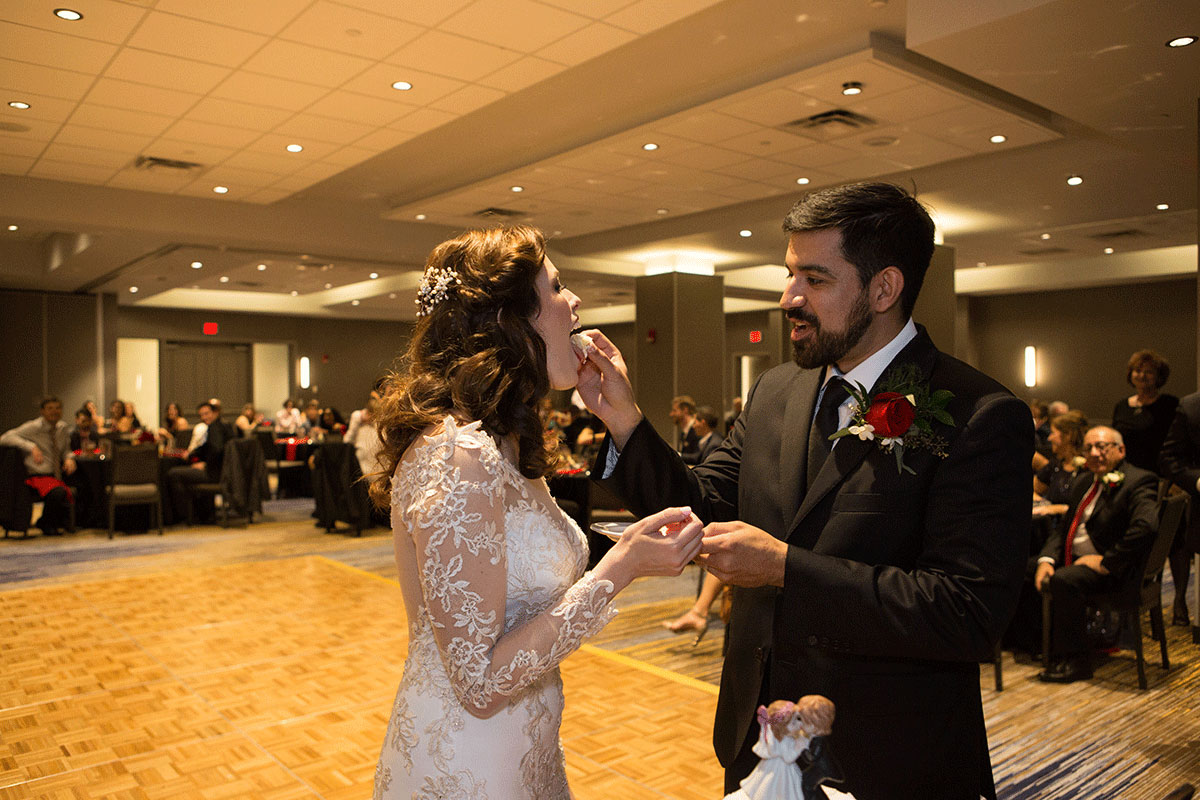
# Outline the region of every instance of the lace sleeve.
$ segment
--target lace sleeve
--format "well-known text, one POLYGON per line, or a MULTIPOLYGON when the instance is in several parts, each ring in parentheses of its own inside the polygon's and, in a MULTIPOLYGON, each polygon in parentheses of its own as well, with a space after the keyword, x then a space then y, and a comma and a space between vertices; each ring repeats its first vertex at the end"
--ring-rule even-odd
POLYGON ((585 574, 555 605, 504 634, 506 583, 503 456, 475 422, 459 428, 448 418, 443 432, 427 439, 410 475, 417 481, 402 513, 422 564, 419 571, 424 598, 451 685, 463 706, 475 716, 488 717, 556 666, 586 638, 601 629, 616 612, 608 606, 614 591, 611 582, 585 574))

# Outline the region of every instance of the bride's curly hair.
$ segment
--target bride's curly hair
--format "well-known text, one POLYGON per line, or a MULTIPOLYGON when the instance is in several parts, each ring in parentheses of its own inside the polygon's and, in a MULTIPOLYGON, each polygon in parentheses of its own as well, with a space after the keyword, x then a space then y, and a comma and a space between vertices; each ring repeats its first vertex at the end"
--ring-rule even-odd
POLYGON ((535 283, 545 262, 545 238, 540 231, 526 225, 470 231, 437 246, 426 261, 424 284, 435 289, 420 302, 424 314, 419 317, 408 348, 389 378, 377 406, 376 425, 383 445, 378 457, 381 471, 373 474, 370 493, 377 507, 387 508, 395 467, 420 433, 452 414, 466 421, 481 420, 483 429, 497 439, 516 433, 518 444, 518 468, 523 476, 536 479, 550 473, 558 462, 556 437, 548 436, 538 412, 539 402, 550 392, 545 343, 532 324, 541 307, 535 283), (449 270, 457 274, 457 282, 435 280, 449 270))

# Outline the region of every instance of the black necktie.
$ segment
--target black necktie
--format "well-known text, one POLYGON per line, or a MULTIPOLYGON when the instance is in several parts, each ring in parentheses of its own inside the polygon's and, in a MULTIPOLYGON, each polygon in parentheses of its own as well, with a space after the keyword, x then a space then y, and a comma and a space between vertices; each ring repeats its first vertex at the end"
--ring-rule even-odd
POLYGON ((841 377, 833 377, 827 382, 810 431, 806 483, 810 487, 832 449, 832 443, 828 437, 838 430, 838 409, 849 396, 846 382, 841 377))

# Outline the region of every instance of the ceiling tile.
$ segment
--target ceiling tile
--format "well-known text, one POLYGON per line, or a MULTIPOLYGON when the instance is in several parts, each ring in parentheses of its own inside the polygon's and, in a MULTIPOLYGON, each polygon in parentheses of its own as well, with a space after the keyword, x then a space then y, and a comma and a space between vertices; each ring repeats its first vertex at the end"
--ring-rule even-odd
POLYGON ((77 100, 82 98, 87 91, 93 80, 92 76, 55 68, 4 59, 0 59, 0 88, 18 92, 31 92, 43 96, 77 100))
POLYGON ((751 159, 739 163, 714 169, 713 171, 720 174, 733 176, 748 180, 758 180, 764 177, 795 174, 795 166, 765 159, 751 159))
POLYGON ((0 21, 0 52, 8 59, 92 74, 99 73, 117 50, 115 45, 57 32, 42 30, 0 21))
POLYGON ((340 145, 312 140, 299 141, 295 138, 272 132, 265 134, 246 148, 250 151, 274 155, 283 155, 307 163, 324 158, 339 150, 340 145), (302 152, 297 154, 289 153, 285 148, 291 144, 299 144, 304 148, 302 152))
POLYGON ((714 143, 758 130, 762 127, 755 123, 711 111, 703 111, 697 113, 685 112, 669 118, 654 127, 667 134, 699 142, 714 143))
POLYGON ((0 174, 19 175, 24 175, 35 163, 36 159, 32 157, 26 157, 14 155, 9 155, 0 150, 0 174))
POLYGON ((873 97, 863 101, 854 110, 874 119, 881 124, 888 124, 913 120, 927 115, 957 108, 966 105, 966 100, 960 95, 930 84, 918 84, 880 97, 873 97))
POLYGON ((506 96, 505 92, 487 87, 476 85, 469 85, 431 104, 431 109, 464 115, 490 104, 506 96))
POLYGON ((115 174, 118 169, 111 167, 104 167, 40 159, 26 174, 35 177, 48 178, 65 181, 92 184, 101 184, 105 182, 115 174))
POLYGON ((186 43, 186 52, 189 58, 207 63, 236 68, 268 40, 263 35, 160 12, 152 12, 129 39, 129 46, 145 49, 153 52, 172 54, 180 50, 181 43, 186 43))
POLYGON ((383 99, 339 90, 330 93, 311 105, 305 112, 312 114, 336 118, 341 120, 375 126, 384 126, 415 110, 417 106, 401 101, 406 93, 394 91, 395 99, 383 99))
POLYGON ((72 123, 94 128, 99 128, 128 133, 155 135, 161 134, 173 121, 173 117, 143 112, 81 103, 71 119, 72 123))
POLYGON ((735 150, 707 145, 700 145, 666 152, 662 154, 661 160, 674 164, 705 170, 737 163, 747 159, 747 155, 735 150))
POLYGON ((341 89, 386 100, 393 100, 417 106, 424 106, 461 88, 467 84, 458 80, 406 67, 399 67, 388 64, 377 64, 344 84, 341 89), (409 82, 413 88, 403 91, 392 88, 392 84, 401 80, 409 82))
POLYGON ((42 157, 51 160, 111 168, 114 171, 129 165, 134 159, 136 153, 125 152, 105 149, 98 149, 58 143, 51 143, 44 152, 42 157))
POLYGON ((787 82, 788 88, 838 107, 854 108, 867 101, 914 85, 916 79, 907 73, 873 60, 869 55, 863 53, 861 59, 849 58, 841 60, 836 67, 829 69, 818 67, 804 73, 799 80, 787 82), (847 96, 842 94, 843 83, 854 80, 863 84, 863 91, 860 95, 847 96))
POLYGON ((478 0, 439 25, 439 29, 469 37, 485 38, 491 41, 502 41, 512 48, 528 55, 588 25, 588 18, 530 0, 478 0))
POLYGON ((449 123, 458 118, 458 115, 449 112, 428 108, 416 110, 388 127, 396 130, 414 134, 423 133, 449 123))
POLYGON ((480 84, 512 93, 516 92, 547 79, 563 71, 563 67, 558 63, 531 56, 527 56, 479 80, 480 84))
POLYGON ((4 105, 0 105, 0 121, 23 124, 33 119, 61 123, 69 117, 77 104, 73 101, 55 97, 49 97, 27 92, 22 92, 0 98, 4 105), (6 104, 9 100, 19 100, 29 104, 29 109, 14 109, 6 104))
POLYGON ((120 51, 104 71, 105 76, 181 91, 205 94, 230 73, 231 69, 172 56, 126 47, 120 51))
POLYGON ((439 31, 429 31, 406 45, 384 60, 388 63, 417 69, 466 81, 475 81, 519 59, 522 53, 439 31))
POLYGON ((94 147, 100 149, 114 149, 131 152, 139 152, 154 139, 154 135, 144 134, 128 133, 79 125, 74 120, 62 127, 54 137, 54 141, 62 143, 94 147))
POLYGON ((215 197, 220 196, 211 190, 216 185, 226 186, 230 190, 229 195, 238 192, 245 196, 251 188, 264 188, 276 182, 281 177, 278 173, 243 167, 234 167, 223 164, 211 168, 202 175, 196 178, 192 185, 204 187, 207 191, 215 197))
POLYGON ((238 151, 232 148, 166 138, 161 138, 148 145, 142 150, 142 154, 155 157, 197 163, 207 166, 219 164, 238 151))
POLYGON ((13 22, 57 33, 115 44, 122 44, 145 14, 147 10, 112 0, 84 0, 71 5, 84 14, 82 19, 74 21, 63 20, 54 15, 49 4, 40 2, 8 2, 2 12, 4 18, 13 22))
POLYGON ((540 2, 586 16, 592 19, 601 19, 615 12, 632 4, 636 0, 540 0, 540 2))
POLYGON ((373 149, 354 146, 349 146, 340 149, 333 153, 322 158, 321 162, 336 165, 343 169, 347 167, 354 166, 375 156, 379 152, 373 149))
POLYGON ((910 168, 928 165, 971 155, 972 151, 953 144, 937 140, 902 126, 891 126, 841 142, 845 147, 857 149, 870 156, 877 156, 910 168), (882 146, 872 146, 870 142, 896 138, 893 144, 882 146))
POLYGON ((401 131, 388 128, 379 130, 369 134, 354 142, 354 146, 371 150, 377 153, 389 150, 416 137, 420 132, 413 132, 401 131))
POLYGON ((260 105, 243 103, 225 99, 205 98, 186 114, 185 119, 249 129, 260 132, 266 132, 285 121, 293 115, 291 111, 260 105))
POLYGON ((287 190, 271 188, 258 190, 245 198, 246 202, 262 204, 268 204, 276 202, 292 195, 294 192, 287 190))
POLYGON ((739 99, 735 102, 718 104, 717 109, 721 113, 769 127, 780 125, 827 110, 828 106, 811 98, 787 89, 773 89, 767 91, 738 93, 739 99))
POLYGON ((786 132, 769 128, 761 128, 756 131, 724 140, 720 143, 720 147, 736 150, 745 154, 749 157, 763 157, 796 149, 811 144, 811 140, 786 132))
POLYGON ((552 43, 538 51, 537 55, 565 65, 574 66, 621 46, 637 38, 636 34, 604 23, 593 23, 552 43))
POLYGON ((302 143, 307 140, 311 140, 339 144, 350 144, 374 131, 375 127, 315 115, 299 114, 275 129, 274 134, 291 137, 302 143))
POLYGON ((211 92, 212 96, 247 103, 257 104, 294 111, 301 111, 329 92, 327 87, 317 86, 276 77, 241 71, 237 71, 232 73, 211 92))
POLYGON ((248 196, 258 190, 265 188, 265 184, 219 184, 206 178, 201 178, 178 189, 177 194, 210 200, 215 203, 234 203, 242 201, 248 196), (213 185, 226 185, 229 190, 226 194, 218 194, 212 191, 213 185))
POLYGON ((598 193, 618 195, 645 187, 645 182, 637 179, 611 174, 600 174, 590 176, 584 179, 583 186, 598 193))
POLYGON ((474 0, 405 0, 401 3, 394 0, 335 0, 340 5, 362 9, 408 21, 427 27, 433 27, 474 0))
POLYGON ((110 78, 103 77, 98 79, 87 96, 87 103, 137 111, 152 109, 160 113, 175 116, 182 115, 202 99, 202 95, 183 92, 110 78))
POLYGON ((643 34, 651 32, 717 3, 720 0, 641 0, 606 17, 605 21, 636 33, 643 34))
POLYGON ((852 151, 837 145, 821 143, 810 143, 796 149, 772 153, 770 158, 800 167, 819 167, 829 164, 841 162, 846 160, 854 155, 852 151))
POLYGON ((237 149, 242 148, 258 137, 259 133, 251 130, 189 119, 183 119, 172 125, 162 133, 164 138, 237 149))
POLYGON ((824 171, 835 176, 841 180, 857 180, 878 178, 901 170, 899 166, 884 158, 871 155, 857 157, 844 162, 827 165, 824 171))
POLYGON ((135 190, 165 193, 173 193, 194 180, 194 175, 166 169, 146 170, 127 168, 119 172, 106 182, 106 186, 135 190))
POLYGON ((613 172, 633 166, 639 161, 631 155, 614 153, 594 148, 582 148, 578 151, 556 159, 555 163, 572 168, 604 173, 613 172))
POLYGON ((35 158, 39 156, 49 144, 48 140, 39 140, 0 133, 0 153, 16 157, 35 158))
POLYGON ((225 25, 233 24, 238 29, 270 36, 276 34, 307 7, 312 0, 271 0, 267 2, 247 2, 243 0, 204 0, 200 2, 193 0, 157 0, 153 7, 158 11, 225 25))
POLYGON ((371 65, 371 61, 344 54, 293 42, 274 40, 266 45, 242 66, 246 70, 332 88, 339 86, 371 65))
POLYGON ((301 191, 319 182, 319 179, 308 177, 290 176, 278 181, 269 188, 278 191, 285 191, 289 194, 301 191))
MULTIPOLYGON (((784 189, 759 182, 750 181, 722 188, 718 193, 723 197, 733 201, 741 202, 769 197, 790 192, 790 189, 784 189)), ((709 202, 708 206, 712 207, 721 205, 709 202)))
POLYGON ((423 27, 393 18, 333 4, 324 0, 318 0, 279 34, 280 38, 374 59, 381 59, 424 32, 423 27))
POLYGON ((282 151, 283 155, 256 152, 248 150, 241 150, 222 162, 221 167, 226 168, 254 170, 274 174, 278 176, 285 176, 293 173, 304 166, 304 162, 287 157, 293 155, 282 151))
POLYGON ((819 186, 830 185, 839 181, 832 175, 822 170, 804 167, 806 168, 795 168, 791 173, 780 173, 776 175, 769 175, 758 178, 757 182, 770 185, 786 191, 800 192, 809 191, 819 186), (808 184, 800 185, 796 183, 796 178, 804 177, 810 180, 808 184))

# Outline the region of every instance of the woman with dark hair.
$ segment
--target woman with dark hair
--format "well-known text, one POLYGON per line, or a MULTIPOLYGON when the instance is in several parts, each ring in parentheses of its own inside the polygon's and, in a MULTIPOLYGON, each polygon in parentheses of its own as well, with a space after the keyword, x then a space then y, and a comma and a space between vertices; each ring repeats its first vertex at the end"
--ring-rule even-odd
POLYGON ((689 509, 668 509, 634 524, 588 574, 586 537, 550 496, 544 479, 557 462, 556 441, 544 433, 538 407, 549 390, 574 387, 581 361, 570 341, 580 300, 561 285, 540 232, 527 226, 470 232, 440 245, 430 254, 417 298, 418 319, 400 374, 392 376, 379 402, 377 422, 384 443, 371 492, 380 508, 390 503, 397 564, 410 627, 407 659, 376 773, 374 798, 408 798, 436 786, 438 797, 569 798, 559 734, 563 700, 558 664, 613 616, 612 598, 637 575, 676 575, 699 551, 702 528, 689 509))
POLYGON ((1136 466, 1156 473, 1159 452, 1179 402, 1178 396, 1159 392, 1171 373, 1167 360, 1154 351, 1146 349, 1133 353, 1127 364, 1127 381, 1135 390, 1135 394, 1116 403, 1113 413, 1112 427, 1123 435, 1126 451, 1126 461, 1136 466))
POLYGON ((157 432, 158 438, 169 446, 173 446, 175 442, 175 434, 188 430, 189 426, 186 419, 182 415, 179 407, 176 403, 172 402, 167 404, 164 410, 163 421, 157 432))

